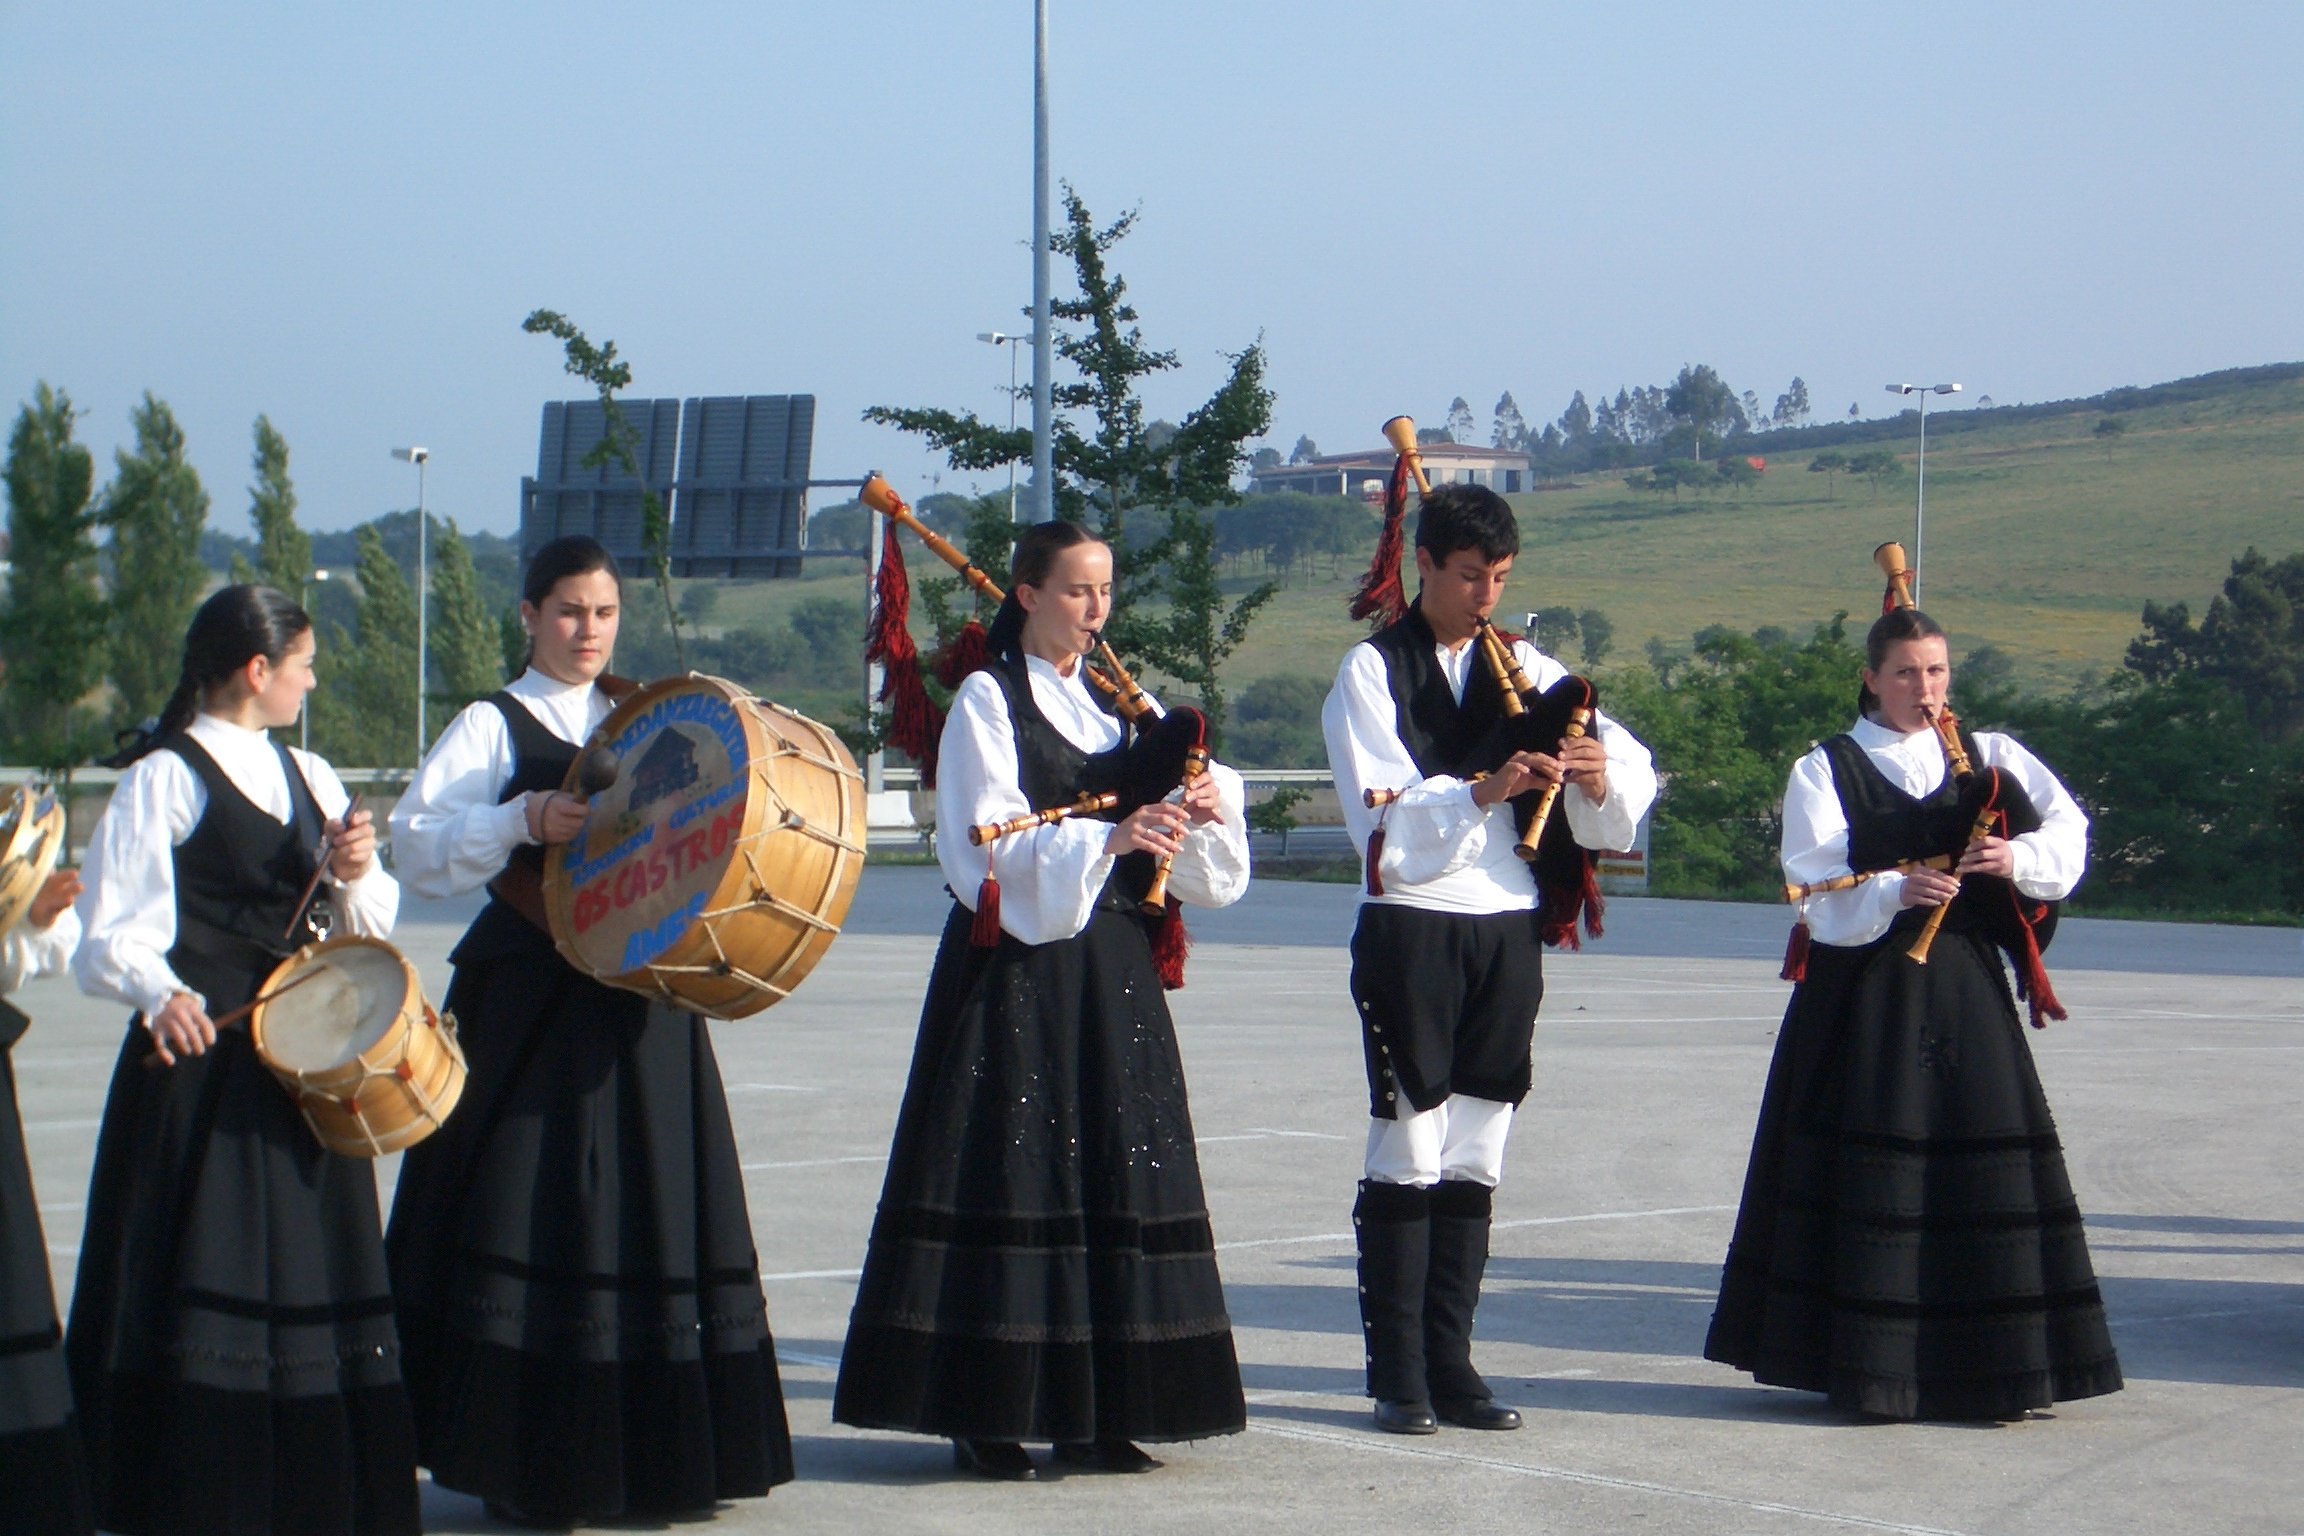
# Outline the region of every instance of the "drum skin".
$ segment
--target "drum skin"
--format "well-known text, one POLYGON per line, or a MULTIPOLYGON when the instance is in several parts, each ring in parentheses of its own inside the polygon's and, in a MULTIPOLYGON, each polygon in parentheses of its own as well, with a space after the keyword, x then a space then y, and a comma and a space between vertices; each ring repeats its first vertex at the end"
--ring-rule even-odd
POLYGON ((308 946, 273 970, 259 990, 259 996, 285 993, 255 1006, 249 1021, 257 1056, 290 1092, 315 1136, 333 1153, 372 1159, 416 1144, 435 1132, 460 1101, 467 1068, 452 1019, 443 1020, 424 999, 416 970, 396 949, 379 939, 351 935, 308 946), (324 973, 317 978, 298 979, 316 968, 324 973))
POLYGON ((543 901, 555 944, 570 964, 594 979, 718 1019, 738 1019, 771 1006, 796 989, 836 937, 854 896, 864 857, 867 810, 862 778, 847 747, 826 726, 714 676, 690 674, 649 684, 618 705, 573 764, 564 789, 577 795, 589 759, 604 753, 616 767, 615 781, 591 797, 589 819, 576 840, 547 850, 543 901))

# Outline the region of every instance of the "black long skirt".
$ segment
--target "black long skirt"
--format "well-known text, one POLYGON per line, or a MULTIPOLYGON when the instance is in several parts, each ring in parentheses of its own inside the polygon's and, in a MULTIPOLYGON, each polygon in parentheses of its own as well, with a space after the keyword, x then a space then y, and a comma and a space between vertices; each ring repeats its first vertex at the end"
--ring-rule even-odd
POLYGON ((132 1023, 115 1068, 98 1142, 66 1346, 102 1527, 126 1536, 264 1532, 394 1536, 419 1530, 415 1448, 386 1275, 372 1164, 324 1150, 241 1030, 224 1030, 212 1050, 168 1068, 144 1066, 151 1038, 132 1023))
POLYGON ((594 983, 544 948, 458 965, 447 1000, 471 1065, 463 1100, 445 1128, 405 1156, 387 1240, 423 1460, 441 1486, 514 1504, 535 1516, 600 1517, 706 1510, 718 1500, 761 1495, 793 1475, 787 1423, 727 1099, 703 1020, 594 983))
POLYGON ((1863 949, 1816 945, 1779 1035, 1705 1356, 1747 1370, 1761 1383, 1827 1393, 1836 1405, 1898 1419, 1988 1419, 2119 1389, 2123 1383, 2058 1137, 1997 953, 1980 934, 1944 930, 1924 967, 1904 956, 1920 918, 1915 914, 1863 949))
POLYGON ((10 1052, 0 1044, 0 1526, 13 1536, 79 1536, 94 1529, 89 1487, 61 1341, 45 1244, 19 1114, 10 1052))
POLYGON ((1197 1161, 1180 1056, 1141 918, 1100 905, 1080 937, 1032 947, 1004 935, 996 951, 970 947, 972 914, 955 904, 939 949, 838 1379, 834 1418, 860 1426, 1009 1441, 1176 1440, 1236 1432, 1245 1426, 1244 1400, 1197 1161))

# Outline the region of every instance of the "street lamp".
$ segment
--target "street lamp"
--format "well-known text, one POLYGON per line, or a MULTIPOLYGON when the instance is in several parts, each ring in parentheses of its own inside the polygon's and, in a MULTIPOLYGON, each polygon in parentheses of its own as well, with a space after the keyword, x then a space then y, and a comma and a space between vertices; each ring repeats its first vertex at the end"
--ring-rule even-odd
MULTIPOLYGON (((299 607, 306 609, 308 618, 310 603, 309 596, 312 583, 317 582, 325 583, 331 579, 331 574, 326 568, 315 568, 300 586, 299 607)), ((308 692, 300 705, 300 748, 308 754, 310 749, 309 742, 309 714, 311 697, 308 692)))
POLYGON ((1917 607, 1922 577, 1925 573, 1924 546, 1924 514, 1926 415, 1929 395, 1954 395, 1962 390, 1962 384, 1955 382, 1931 385, 1892 383, 1885 386, 1887 392, 1904 396, 1919 395, 1920 427, 1912 578, 1911 585, 1913 605, 1917 607))
MULTIPOLYGON (((1009 431, 1013 434, 1017 424, 1018 361, 1017 344, 1030 344, 1034 339, 1031 335, 1020 336, 995 332, 977 333, 977 339, 981 342, 1006 347, 1011 360, 1010 413, 1009 431)), ((1017 478, 1016 459, 1012 456, 1010 460, 1009 504, 1012 524, 1017 520, 1017 478)))
POLYGON ((421 763, 426 744, 426 685, 428 652, 427 619, 427 520, 425 490, 429 450, 421 446, 392 449, 392 457, 415 465, 419 482, 417 587, 418 605, 417 710, 418 714, 415 763, 421 763))

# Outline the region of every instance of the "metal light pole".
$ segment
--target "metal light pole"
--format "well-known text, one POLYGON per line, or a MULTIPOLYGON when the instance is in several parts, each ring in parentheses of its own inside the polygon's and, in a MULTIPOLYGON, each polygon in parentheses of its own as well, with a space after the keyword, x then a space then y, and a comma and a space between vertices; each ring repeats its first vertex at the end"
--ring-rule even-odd
POLYGON ((1924 512, 1926 417, 1929 395, 1954 395, 1962 390, 1961 383, 1922 385, 1892 383, 1885 386, 1887 392, 1904 396, 1919 395, 1920 430, 1917 478, 1915 529, 1911 584, 1913 604, 1917 608, 1922 578, 1925 574, 1924 541, 1924 512))
POLYGON ((419 480, 417 589, 418 605, 417 710, 416 763, 420 764, 427 744, 426 725, 426 692, 428 665, 428 609, 426 471, 429 455, 427 447, 392 449, 393 457, 416 465, 419 480))
POLYGON ((1048 0, 1035 0, 1034 130, 1033 391, 1033 521, 1049 521, 1055 517, 1052 442, 1052 337, 1050 287, 1050 202, 1048 68, 1048 0))
MULTIPOLYGON (((309 594, 312 583, 317 582, 326 583, 332 575, 326 568, 315 568, 300 586, 299 606, 305 609, 309 617, 309 594)), ((309 754, 309 726, 310 694, 306 693, 300 707, 300 749, 309 754)))
MULTIPOLYGON (((1017 357, 1016 346, 1019 342, 1034 341, 1034 337, 1020 337, 995 331, 986 333, 977 333, 977 339, 982 342, 1006 347, 1011 361, 1011 383, 1009 392, 1010 416, 1009 429, 1013 434, 1017 423, 1017 357)), ((1011 456, 1010 463, 1009 507, 1012 525, 1017 519, 1017 473, 1016 460, 1011 456)))

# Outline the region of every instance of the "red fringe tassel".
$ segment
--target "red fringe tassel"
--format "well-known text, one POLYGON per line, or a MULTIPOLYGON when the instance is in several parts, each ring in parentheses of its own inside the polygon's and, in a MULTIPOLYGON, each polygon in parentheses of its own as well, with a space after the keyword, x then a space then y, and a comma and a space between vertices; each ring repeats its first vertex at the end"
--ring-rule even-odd
POLYGON ((875 576, 874 602, 865 655, 867 663, 878 662, 885 670, 878 701, 890 705, 886 741, 916 761, 920 766, 924 785, 933 786, 938 745, 944 716, 926 692, 916 646, 909 632, 909 584, 898 539, 892 534, 884 540, 882 561, 875 576))
POLYGON ((1373 560, 1349 606, 1353 620, 1374 619, 1378 627, 1396 622, 1406 614, 1407 606, 1402 583, 1403 529, 1409 475, 1407 458, 1398 457, 1386 487, 1383 528, 1373 560))
POLYGON ((1192 943, 1183 919, 1181 904, 1175 896, 1169 896, 1153 942, 1153 963, 1163 988, 1171 992, 1184 986, 1184 968, 1192 943))
POLYGON ((1372 897, 1380 897, 1385 894, 1379 871, 1380 862, 1385 844, 1385 829, 1380 825, 1369 835, 1365 863, 1365 893, 1372 897))
POLYGON ((1596 939, 1604 937, 1605 902, 1597 881, 1597 862, 1588 852, 1584 858, 1584 864, 1581 893, 1583 924, 1586 936, 1596 939))
POLYGON ((996 878, 989 871, 979 887, 970 936, 972 946, 987 949, 997 948, 1000 938, 1000 888, 996 878))
POLYGON ((934 672, 938 682, 947 690, 956 689, 965 677, 989 664, 986 630, 980 622, 972 617, 935 659, 934 672))
POLYGON ((1797 984, 1805 980, 1811 940, 1811 930, 1805 919, 1795 921, 1789 937, 1783 965, 1780 971, 1780 980, 1797 984))
POLYGON ((2031 923, 2020 921, 2025 951, 2019 971, 2018 991, 2028 1004, 2028 1021, 2034 1029, 2045 1029, 2045 1018, 2063 1022, 2069 1016, 2052 989, 2031 923))

